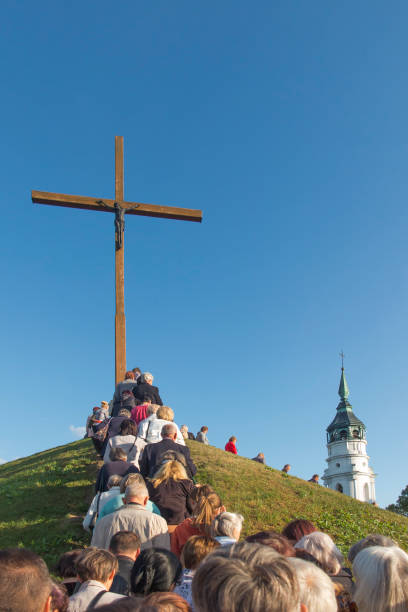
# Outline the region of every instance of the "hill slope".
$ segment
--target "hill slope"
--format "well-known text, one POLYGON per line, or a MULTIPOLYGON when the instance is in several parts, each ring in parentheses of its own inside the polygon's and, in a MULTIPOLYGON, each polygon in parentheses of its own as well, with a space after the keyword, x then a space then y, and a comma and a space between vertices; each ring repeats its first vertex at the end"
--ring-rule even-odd
MULTIPOLYGON (((290 520, 297 517, 307 518, 333 537, 344 553, 352 543, 371 532, 382 533, 395 539, 404 549, 408 551, 408 519, 354 500, 341 494, 287 475, 247 459, 194 442, 189 442, 192 456, 198 467, 198 482, 212 484, 229 510, 239 512, 245 516, 243 536, 268 528, 279 530, 290 520)), ((0 466, 0 549, 9 546, 24 546, 35 550, 52 566, 63 551, 89 545, 89 535, 82 530, 82 519, 92 498, 97 466, 94 450, 90 440, 82 440, 5 464, 0 466)))

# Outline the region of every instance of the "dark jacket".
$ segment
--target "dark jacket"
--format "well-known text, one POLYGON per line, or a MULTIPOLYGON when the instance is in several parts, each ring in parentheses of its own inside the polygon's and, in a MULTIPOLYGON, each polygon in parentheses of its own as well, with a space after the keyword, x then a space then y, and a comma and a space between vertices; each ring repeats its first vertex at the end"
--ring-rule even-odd
POLYGON ((195 487, 191 480, 179 480, 169 479, 161 483, 155 488, 152 482, 147 481, 147 486, 149 494, 149 499, 157 505, 163 517, 169 525, 177 525, 183 522, 186 518, 192 514, 193 510, 193 505, 190 496, 195 487))
POLYGON ((329 576, 333 582, 340 583, 344 588, 347 591, 351 594, 354 586, 352 573, 350 569, 342 567, 339 573, 336 575, 329 574, 329 576))
POLYGON ((131 558, 126 556, 118 555, 117 558, 119 566, 118 571, 115 576, 113 582, 111 586, 110 591, 111 592, 128 596, 130 593, 130 576, 132 568, 133 568, 134 562, 131 558))
POLYGON ((190 474, 192 477, 196 473, 197 469, 191 458, 189 448, 178 444, 169 438, 164 438, 162 441, 149 444, 144 448, 140 462, 140 471, 144 478, 148 477, 160 463, 161 458, 166 452, 171 450, 183 454, 185 458, 187 467, 190 474))
POLYGON ((146 399, 144 398, 150 397, 152 401, 151 403, 159 405, 163 405, 163 403, 160 396, 158 387, 149 384, 145 382, 138 383, 133 389, 133 393, 137 401, 141 403, 146 399))
POLYGON ((108 490, 107 484, 108 480, 111 475, 119 475, 123 477, 129 473, 139 473, 139 471, 134 464, 124 461, 119 460, 117 461, 112 461, 105 463, 99 471, 95 487, 96 494, 100 491, 103 492, 108 490))
POLYGON ((128 407, 122 404, 121 399, 122 392, 125 390, 133 390, 134 387, 136 387, 137 383, 135 380, 128 379, 117 384, 114 392, 113 401, 112 416, 117 416, 118 411, 123 407, 128 407))

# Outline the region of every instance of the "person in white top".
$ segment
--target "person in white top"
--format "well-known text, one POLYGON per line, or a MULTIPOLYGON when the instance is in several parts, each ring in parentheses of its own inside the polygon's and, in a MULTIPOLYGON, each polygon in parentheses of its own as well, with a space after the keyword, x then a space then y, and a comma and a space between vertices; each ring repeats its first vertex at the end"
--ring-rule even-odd
POLYGON ((90 533, 92 532, 90 527, 94 514, 100 512, 102 508, 109 499, 120 494, 120 485, 122 480, 122 476, 118 475, 111 475, 108 480, 107 487, 108 485, 108 491, 96 494, 93 499, 89 507, 86 515, 83 522, 83 528, 90 533))
POLYGON ((167 424, 173 424, 177 430, 177 439, 174 441, 178 444, 185 446, 185 442, 178 426, 174 422, 174 412, 169 406, 160 406, 156 414, 141 422, 139 426, 139 437, 144 440, 147 444, 151 443, 160 442, 162 439, 161 435, 162 427, 167 424))

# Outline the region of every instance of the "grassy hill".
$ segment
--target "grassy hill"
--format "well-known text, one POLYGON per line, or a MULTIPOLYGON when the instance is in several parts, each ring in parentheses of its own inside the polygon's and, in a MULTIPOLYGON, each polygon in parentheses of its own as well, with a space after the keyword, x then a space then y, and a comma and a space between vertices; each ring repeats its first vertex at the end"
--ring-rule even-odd
MULTIPOLYGON (((211 484, 220 495, 228 510, 239 512, 245 516, 243 536, 268 528, 279 530, 290 520, 297 517, 307 518, 333 537, 344 554, 350 545, 367 534, 375 532, 389 535, 408 551, 408 518, 359 502, 341 494, 287 475, 247 459, 195 442, 188 442, 192 456, 198 467, 198 482, 211 484)), ((89 536, 82 528, 81 524, 93 494, 97 463, 90 440, 82 440, 5 464, 0 466, 0 548, 11 546, 23 546, 36 550, 52 566, 63 551, 89 545, 89 536)))

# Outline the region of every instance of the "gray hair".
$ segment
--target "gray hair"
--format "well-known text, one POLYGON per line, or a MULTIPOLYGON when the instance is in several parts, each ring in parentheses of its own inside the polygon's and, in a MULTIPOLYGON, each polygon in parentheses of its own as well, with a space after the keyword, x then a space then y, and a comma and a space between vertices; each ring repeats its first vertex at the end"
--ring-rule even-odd
POLYGON ((162 438, 168 437, 174 435, 174 433, 177 433, 177 426, 173 423, 164 424, 161 430, 161 434, 162 438))
POLYGON ((122 479, 122 478, 120 475, 114 474, 110 476, 107 483, 108 488, 111 488, 116 486, 120 486, 122 479))
POLYGON ((359 612, 401 612, 405 612, 408 608, 408 556, 403 550, 395 546, 391 547, 373 546, 364 549, 357 554, 353 564, 353 572, 356 583, 356 587, 353 598, 357 605, 359 612))
POLYGON ((149 372, 145 372, 143 375, 145 381, 147 380, 151 380, 149 381, 153 382, 154 378, 152 374, 149 372))
POLYGON ((389 547, 398 546, 398 544, 388 537, 380 534, 371 534, 360 540, 351 547, 348 553, 348 561, 352 563, 359 552, 364 549, 372 546, 376 546, 389 547))
POLYGON ((123 477, 123 478, 120 485, 120 493, 123 495, 125 492, 128 485, 136 483, 145 484, 145 481, 143 477, 140 473, 130 473, 123 477))
POLYGON ((344 557, 331 538, 325 533, 317 531, 302 537, 295 545, 295 548, 303 548, 317 559, 326 573, 333 575, 337 575, 340 571, 344 561, 344 557))
POLYGON ((337 612, 337 602, 333 582, 327 574, 312 563, 296 558, 288 558, 289 562, 295 570, 300 589, 300 600, 307 608, 310 612, 337 612))
POLYGON ((149 404, 147 408, 147 415, 149 416, 153 414, 157 413, 157 411, 159 407, 157 404, 149 404))
POLYGON ((131 412, 128 410, 124 408, 121 408, 118 413, 118 416, 123 416, 127 418, 130 418, 131 416, 131 412))
POLYGON ((283 612, 298 612, 300 605, 298 582, 294 571, 286 559, 267 546, 243 542, 227 547, 220 547, 205 558, 196 571, 192 584, 192 592, 195 608, 201 612, 214 612, 214 610, 227 610, 231 612, 246 610, 253 612, 283 612))
POLYGON ((241 514, 237 514, 228 512, 223 512, 214 518, 212 522, 212 533, 213 537, 220 536, 228 536, 234 539, 234 533, 236 530, 241 531, 244 518, 241 514))
POLYGON ((125 499, 128 500, 133 498, 142 499, 149 496, 147 488, 145 483, 140 483, 134 482, 126 487, 125 494, 125 499))

